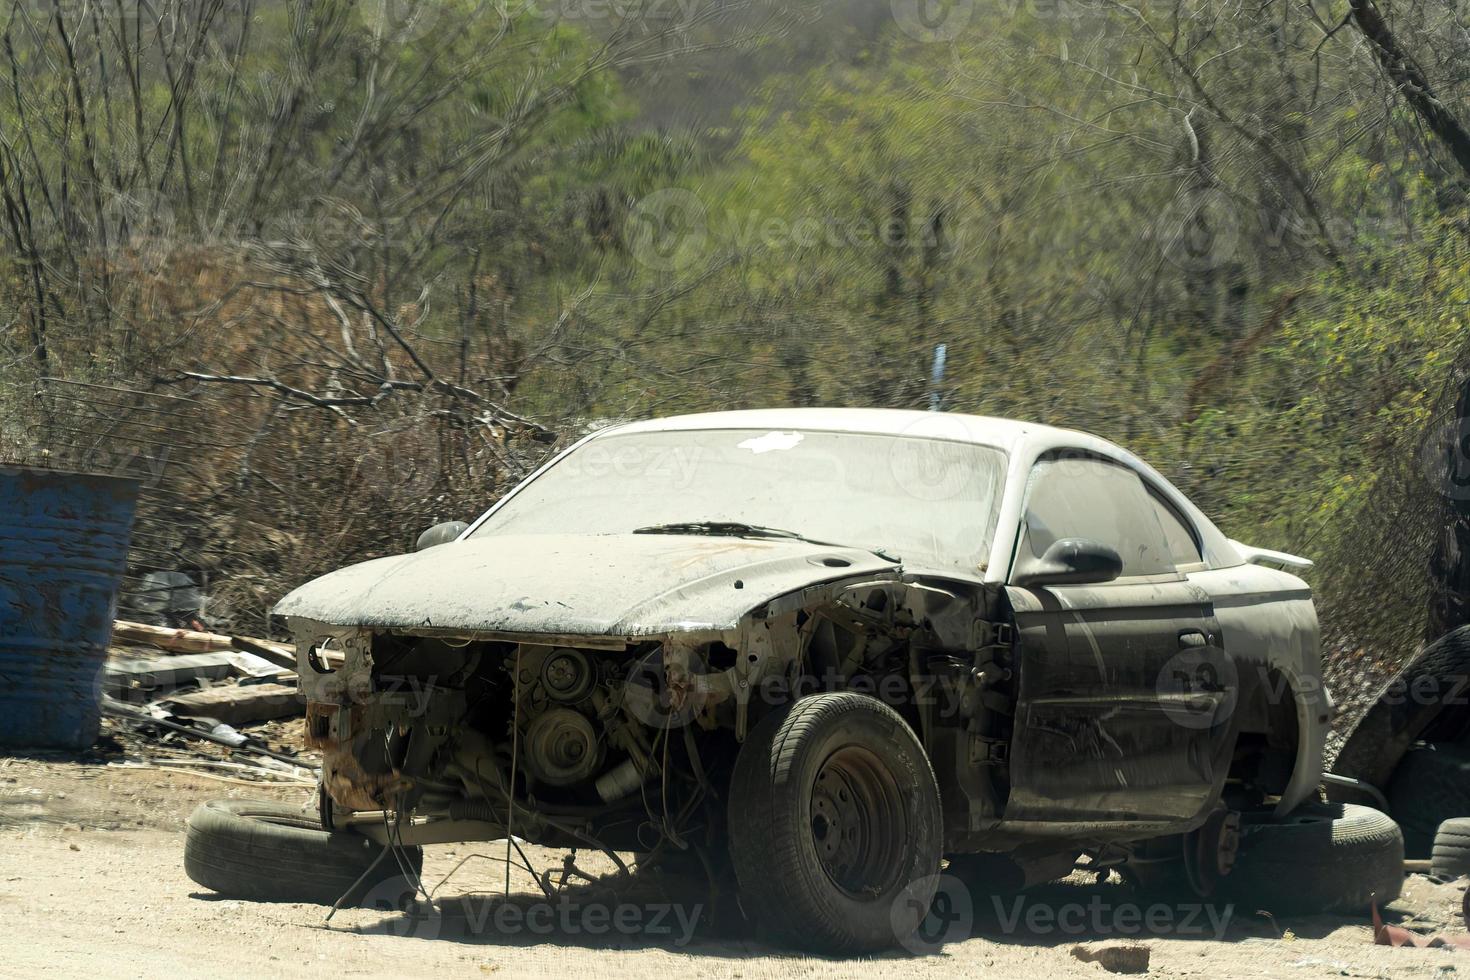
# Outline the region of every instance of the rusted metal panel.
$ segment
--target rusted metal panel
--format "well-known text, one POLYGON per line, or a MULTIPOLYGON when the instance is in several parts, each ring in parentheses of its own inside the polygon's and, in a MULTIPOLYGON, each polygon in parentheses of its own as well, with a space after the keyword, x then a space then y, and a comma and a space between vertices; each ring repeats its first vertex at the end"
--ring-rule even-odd
POLYGON ((861 550, 828 547, 800 541, 634 534, 581 536, 513 535, 466 539, 411 555, 375 560, 330 573, 295 590, 276 605, 275 614, 323 623, 406 630, 439 629, 543 634, 637 636, 680 631, 734 629, 744 614, 774 599, 823 582, 896 570, 897 564, 861 550))
POLYGON ((0 745, 85 749, 96 740, 99 724, 99 680, 110 636, 118 588, 125 568, 139 482, 113 477, 0 466, 0 745))

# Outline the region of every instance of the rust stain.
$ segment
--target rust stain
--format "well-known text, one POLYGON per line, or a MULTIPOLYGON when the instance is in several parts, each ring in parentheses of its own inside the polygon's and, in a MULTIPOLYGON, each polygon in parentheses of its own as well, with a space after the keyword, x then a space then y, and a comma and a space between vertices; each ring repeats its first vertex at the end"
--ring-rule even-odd
POLYGON ((701 542, 697 549, 699 553, 675 563, 673 567, 683 569, 700 564, 721 555, 768 549, 761 542, 738 540, 720 541, 701 542))
MULTIPOLYGON (((1400 926, 1385 924, 1382 920, 1376 901, 1371 907, 1374 939, 1375 944, 1397 948, 1407 947, 1414 948, 1446 948, 1456 950, 1470 950, 1470 935, 1436 935, 1429 937, 1414 933, 1400 926)), ((1465 898, 1465 912, 1470 915, 1470 892, 1465 898)))
MULTIPOLYGON (((335 804, 348 811, 365 811, 394 809, 394 799, 411 787, 412 783, 396 770, 386 773, 368 773, 355 756, 351 742, 344 742, 331 735, 331 724, 339 705, 311 701, 307 706, 306 727, 306 745, 322 752, 322 782, 335 804)), ((352 731, 357 731, 358 711, 354 706, 350 716, 352 731)))

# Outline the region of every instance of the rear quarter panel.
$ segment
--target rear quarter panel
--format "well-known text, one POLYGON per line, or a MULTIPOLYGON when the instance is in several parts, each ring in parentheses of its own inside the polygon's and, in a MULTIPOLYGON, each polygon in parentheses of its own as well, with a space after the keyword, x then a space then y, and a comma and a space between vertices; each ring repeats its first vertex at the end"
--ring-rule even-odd
POLYGON ((1248 672, 1258 677, 1262 667, 1277 670, 1290 690, 1267 689, 1268 698, 1291 697, 1295 703, 1298 731, 1297 760, 1276 812, 1286 814, 1310 797, 1320 783, 1325 742, 1331 720, 1332 703, 1321 676, 1319 627, 1309 585, 1300 578, 1285 572, 1251 563, 1190 573, 1188 579, 1206 589, 1212 597, 1224 647, 1244 677, 1248 672))

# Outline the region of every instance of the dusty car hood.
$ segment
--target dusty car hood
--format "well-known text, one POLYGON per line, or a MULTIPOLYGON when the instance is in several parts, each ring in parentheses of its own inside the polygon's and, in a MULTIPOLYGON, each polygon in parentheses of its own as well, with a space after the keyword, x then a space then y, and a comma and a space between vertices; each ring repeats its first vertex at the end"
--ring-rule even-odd
POLYGON ((275 614, 331 624, 384 628, 627 636, 687 630, 733 629, 744 614, 768 601, 810 585, 895 569, 899 566, 862 550, 826 547, 798 541, 695 536, 630 534, 583 536, 480 536, 435 547, 419 553, 370 561, 332 572, 294 590, 275 607, 275 614))

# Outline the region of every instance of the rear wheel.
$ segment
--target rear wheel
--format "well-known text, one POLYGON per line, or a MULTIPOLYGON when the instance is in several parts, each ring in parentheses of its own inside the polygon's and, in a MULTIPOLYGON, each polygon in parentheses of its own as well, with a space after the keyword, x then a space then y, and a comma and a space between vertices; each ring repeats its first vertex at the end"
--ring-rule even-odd
POLYGON ((1241 827, 1240 849, 1231 873, 1221 880, 1218 895, 1271 912, 1286 914, 1338 913, 1366 914, 1373 901, 1381 907, 1397 898, 1403 885, 1403 837, 1394 821, 1377 810, 1357 805, 1308 803, 1281 820, 1265 814, 1246 814, 1241 827))
POLYGON ((853 693, 826 693, 803 699, 786 711, 768 716, 750 733, 737 759, 729 796, 730 850, 744 908, 770 936, 791 945, 827 952, 871 951, 889 947, 908 937, 925 917, 937 887, 942 843, 939 790, 923 748, 902 718, 878 700, 853 693))

